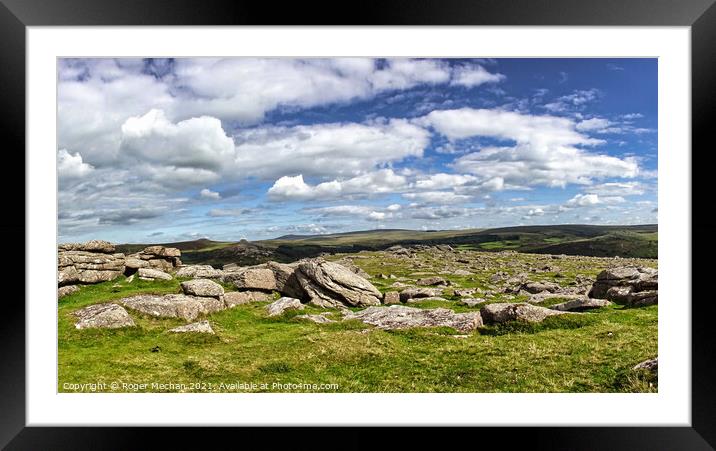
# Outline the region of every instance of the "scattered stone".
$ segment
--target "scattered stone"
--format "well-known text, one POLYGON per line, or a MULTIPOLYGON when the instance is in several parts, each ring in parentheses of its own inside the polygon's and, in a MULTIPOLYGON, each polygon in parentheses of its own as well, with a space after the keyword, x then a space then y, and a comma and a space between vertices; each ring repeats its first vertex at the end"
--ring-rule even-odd
POLYGON ((610 301, 598 299, 588 298, 586 295, 578 299, 575 299, 562 303, 550 306, 551 309, 561 311, 575 311, 579 312, 587 310, 605 307, 612 304, 610 301))
POLYGON ((401 302, 407 302, 409 299, 433 297, 442 295, 442 289, 434 288, 423 288, 411 287, 413 288, 408 288, 400 292, 400 298, 401 302))
POLYGON ((466 298, 458 301, 459 306, 460 305, 464 305, 470 307, 475 307, 480 305, 487 301, 483 298, 466 298))
POLYGON ((132 327, 136 325, 125 309, 119 305, 112 303, 98 304, 89 306, 73 313, 79 319, 75 324, 76 329, 99 328, 113 328, 132 327))
POLYGON ((469 313, 456 313, 452 310, 443 308, 431 309, 425 309, 395 305, 387 307, 372 307, 356 312, 344 312, 344 320, 357 319, 367 324, 373 325, 379 328, 388 330, 421 327, 438 327, 442 326, 451 327, 460 332, 470 332, 482 325, 482 320, 479 312, 469 313))
POLYGON ((222 277, 223 271, 216 269, 209 265, 189 265, 185 266, 181 266, 176 273, 176 277, 198 279, 196 278, 207 279, 218 279, 222 277))
POLYGON ((169 274, 160 270, 148 268, 139 268, 138 275, 141 280, 172 280, 172 276, 169 274))
POLYGON ((521 286, 521 288, 529 293, 534 294, 540 293, 546 291, 552 293, 560 290, 561 288, 558 284, 550 282, 529 282, 521 286))
POLYGON ((563 299, 566 301, 580 301, 584 300, 589 299, 586 295, 575 294, 555 293, 544 292, 532 295, 531 295, 527 301, 532 304, 537 304, 542 303, 547 300, 556 299, 563 299))
POLYGON ((405 302, 413 304, 414 303, 418 303, 430 301, 443 301, 447 302, 447 299, 444 298, 439 296, 430 296, 432 297, 414 298, 409 299, 405 302))
POLYGON ((463 297, 464 296, 471 296, 477 292, 477 289, 473 288, 468 288, 470 289, 455 289, 454 291, 454 295, 463 297))
POLYGON ((235 291, 233 292, 226 292, 224 295, 224 301, 227 307, 231 308, 232 307, 253 302, 264 302, 274 300, 273 294, 260 291, 243 291, 241 292, 235 291))
POLYGON ((448 285, 448 283, 444 278, 435 276, 437 277, 424 278, 420 279, 419 278, 416 282, 417 285, 425 286, 429 286, 448 285))
POLYGON ((658 358, 659 357, 643 361, 633 367, 634 370, 646 370, 654 374, 658 374, 658 358))
POLYGON ((214 297, 219 298, 224 295, 224 288, 219 284, 208 279, 193 279, 195 280, 186 281, 181 283, 182 290, 188 295, 201 296, 214 297))
POLYGON ((59 287, 58 290, 58 299, 79 291, 79 287, 76 285, 66 285, 68 286, 59 287))
POLYGON ((308 320, 318 324, 332 323, 336 322, 336 321, 326 317, 327 314, 329 314, 328 312, 320 314, 300 315, 296 316, 295 318, 304 320, 308 320))
POLYGON ((288 297, 283 297, 270 304, 266 308, 269 317, 277 316, 283 314, 287 310, 292 309, 303 310, 304 306, 299 299, 292 298, 288 297))
POLYGON ((457 276, 469 276, 473 275, 473 273, 469 271, 461 269, 459 269, 454 271, 451 273, 457 276))
POLYGON ((208 320, 205 320, 174 328, 169 330, 169 332, 176 333, 202 333, 213 334, 215 333, 210 324, 208 320))
POLYGON ((388 292, 384 293, 383 298, 383 304, 387 305, 396 304, 400 304, 400 294, 399 292, 391 291, 392 292, 388 292))
POLYGON ((355 306, 361 306, 380 305, 383 295, 368 281, 340 265, 320 259, 302 261, 295 273, 300 284, 312 304, 320 307, 355 306))
POLYGON ((487 305, 481 308, 480 312, 485 324, 490 324, 503 323, 518 320, 532 322, 541 322, 547 317, 564 314, 567 312, 562 312, 532 305, 525 303, 496 303, 487 305))

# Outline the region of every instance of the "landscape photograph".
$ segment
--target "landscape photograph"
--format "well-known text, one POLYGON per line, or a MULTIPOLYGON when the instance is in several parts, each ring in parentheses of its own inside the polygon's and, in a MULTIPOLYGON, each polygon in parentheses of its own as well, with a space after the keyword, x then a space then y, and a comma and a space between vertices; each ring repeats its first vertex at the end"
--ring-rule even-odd
POLYGON ((658 61, 654 58, 246 58, 58 58, 57 63, 57 392, 68 393, 658 393, 658 61))

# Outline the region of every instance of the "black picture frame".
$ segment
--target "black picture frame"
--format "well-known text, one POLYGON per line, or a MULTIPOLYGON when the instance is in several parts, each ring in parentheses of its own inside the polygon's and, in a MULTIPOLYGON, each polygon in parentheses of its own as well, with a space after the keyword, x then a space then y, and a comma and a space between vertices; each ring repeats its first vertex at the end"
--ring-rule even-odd
MULTIPOLYGON (((692 149, 703 148, 695 165, 697 153, 692 151, 692 212, 698 213, 699 198, 708 196, 710 165, 705 164, 703 153, 711 149, 711 124, 716 88, 716 7, 713 0, 606 0, 594 1, 546 0, 509 0, 367 1, 354 4, 311 2, 294 2, 279 6, 269 2, 162 0, 149 1, 135 0, 0 0, 0 103, 6 168, 15 167, 3 180, 8 206, 0 227, 7 246, 16 246, 9 258, 2 258, 3 274, 17 274, 20 255, 24 255, 19 238, 23 235, 25 244, 33 238, 26 233, 24 200, 17 193, 25 166, 25 54, 26 26, 191 25, 493 25, 622 26, 690 26, 692 35, 692 149)), ((687 303, 691 294, 692 324, 692 427, 575 427, 515 428, 507 433, 496 428, 481 428, 473 443, 479 447, 480 437, 494 436, 511 444, 526 443, 533 449, 713 449, 716 445, 716 369, 714 365, 715 333, 711 330, 715 309, 713 300, 694 291, 675 301, 687 303)), ((184 447, 214 439, 228 439, 228 444, 244 441, 232 428, 214 429, 210 432, 175 428, 57 428, 25 427, 25 308, 15 287, 10 287, 2 301, 0 335, 0 446, 10 449, 133 449, 148 443, 144 435, 152 434, 166 447, 178 442, 184 447)), ((696 221, 692 217, 692 250, 705 255, 713 250, 713 239, 707 235, 713 228, 713 219, 696 221)), ((341 435, 342 447, 371 447, 375 439, 364 430, 334 428, 333 432, 341 435)), ((424 429, 390 435, 383 442, 407 445, 413 440, 431 436, 435 432, 424 429)), ((709 265, 699 266, 692 251, 692 281, 708 280, 709 265)), ((316 440, 288 431, 288 440, 317 446, 316 440)), ((271 433, 271 446, 281 446, 275 440, 283 435, 271 433)), ((25 268, 25 284, 30 283, 28 278, 33 268, 25 268)))

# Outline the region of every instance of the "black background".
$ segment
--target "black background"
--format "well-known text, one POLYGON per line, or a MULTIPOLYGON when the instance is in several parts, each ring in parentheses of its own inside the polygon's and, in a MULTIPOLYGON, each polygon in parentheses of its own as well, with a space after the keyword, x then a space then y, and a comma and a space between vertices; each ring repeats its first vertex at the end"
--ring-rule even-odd
MULTIPOLYGON (((716 330, 712 330, 716 299, 704 292, 713 266, 707 259, 714 251, 711 179, 713 146, 712 123, 716 93, 716 7, 713 0, 603 0, 599 1, 539 0, 441 0, 333 2, 206 1, 170 0, 0 0, 0 122, 3 190, 0 229, 2 242, 1 273, 5 281, 0 299, 0 445, 9 449, 120 449, 212 447, 211 442, 222 442, 221 449, 249 446, 304 448, 360 449, 384 447, 405 448, 435 440, 438 447, 484 448, 488 447, 563 450, 586 449, 632 450, 637 449, 698 450, 716 447, 716 370, 714 362, 716 330), (25 185, 25 27, 44 25, 299 25, 537 25, 692 26, 692 243, 692 294, 685 291, 682 299, 668 299, 692 307, 692 428, 577 427, 527 428, 462 428, 449 430, 423 427, 376 430, 372 428, 91 428, 25 428, 25 325, 24 292, 17 272, 24 267, 26 284, 33 268, 25 268, 24 245, 33 238, 25 230, 25 199, 18 194, 25 185)), ((665 149, 688 153, 690 149, 665 149)))

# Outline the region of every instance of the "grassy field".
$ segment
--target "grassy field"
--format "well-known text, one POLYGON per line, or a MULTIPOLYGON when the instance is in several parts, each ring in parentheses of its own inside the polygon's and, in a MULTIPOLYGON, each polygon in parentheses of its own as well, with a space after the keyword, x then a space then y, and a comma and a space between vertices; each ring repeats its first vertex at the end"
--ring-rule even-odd
MULTIPOLYGON (((62 392, 81 390, 76 384, 106 382, 105 391, 135 392, 184 391, 432 392, 656 392, 658 384, 645 374, 635 373, 630 367, 657 354, 657 306, 635 309, 614 306, 579 315, 555 316, 538 325, 517 323, 485 328, 464 336, 448 328, 431 328, 396 331, 383 331, 354 320, 320 325, 294 318, 299 312, 289 312, 277 318, 266 318, 265 303, 252 303, 213 314, 208 318, 217 335, 170 334, 165 331, 185 323, 181 320, 149 318, 130 311, 138 327, 120 330, 75 330, 72 312, 87 305, 104 302, 138 293, 180 293, 179 280, 152 282, 136 280, 129 284, 121 277, 114 281, 87 287, 59 301, 58 318, 59 372, 58 390, 62 392), (287 388, 278 384, 317 384, 287 388)), ((489 277, 497 270, 514 272, 539 263, 540 256, 525 254, 504 255, 492 253, 466 251, 459 254, 476 258, 473 276, 441 275, 460 287, 490 287, 489 277)), ((428 252, 419 255, 420 266, 377 252, 361 252, 354 262, 373 276, 384 273, 409 282, 428 272, 435 274, 444 269, 444 260, 428 252)), ((579 275, 593 276, 612 259, 575 259, 559 260, 560 271, 530 274, 532 280, 556 280, 567 285, 579 275)), ((448 307, 456 311, 472 311, 455 303, 456 297, 446 290, 445 301, 429 301, 413 305, 420 308, 448 307)), ((370 280, 382 291, 387 291, 395 280, 374 277, 370 280)), ((499 294, 487 302, 506 302, 505 295, 499 294)), ((308 307, 300 313, 317 313, 325 310, 308 307)), ((340 314, 334 310, 332 317, 339 320, 340 314)))

